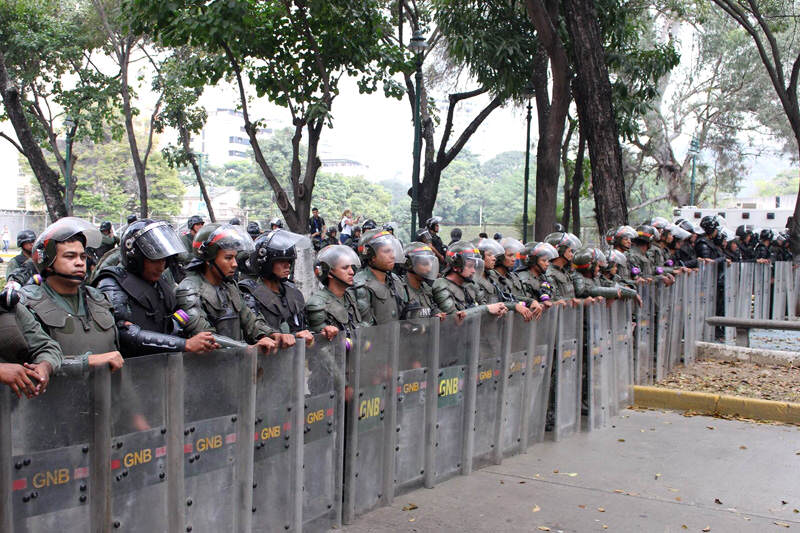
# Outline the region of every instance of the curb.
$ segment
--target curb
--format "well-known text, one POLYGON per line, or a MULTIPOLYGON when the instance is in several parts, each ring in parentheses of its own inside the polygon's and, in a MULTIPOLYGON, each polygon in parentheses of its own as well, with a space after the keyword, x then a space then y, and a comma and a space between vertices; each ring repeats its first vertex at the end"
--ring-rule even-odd
POLYGON ((695 343, 697 358, 701 360, 734 361, 752 362, 756 364, 767 365, 793 366, 800 364, 800 356, 797 352, 773 350, 767 350, 736 346, 707 342, 698 341, 695 343))
POLYGON ((739 417, 757 420, 781 422, 787 424, 800 425, 800 403, 784 402, 716 394, 671 389, 648 386, 634 386, 634 406, 639 407, 689 411, 710 415, 739 417))

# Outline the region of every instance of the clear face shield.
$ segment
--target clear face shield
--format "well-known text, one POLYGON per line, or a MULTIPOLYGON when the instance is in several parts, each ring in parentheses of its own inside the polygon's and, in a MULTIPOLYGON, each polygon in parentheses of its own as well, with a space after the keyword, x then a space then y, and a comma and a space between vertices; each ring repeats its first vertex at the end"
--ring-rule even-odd
POLYGON ((387 270, 391 270, 395 263, 403 263, 405 256, 402 246, 399 240, 390 233, 385 231, 374 238, 370 240, 367 246, 371 247, 374 252, 375 256, 374 262, 376 266, 383 267, 387 270))
POLYGON ((425 251, 417 251, 407 254, 411 264, 411 270, 417 275, 429 281, 433 281, 438 277, 439 267, 438 259, 431 250, 425 251))
POLYGON ((504 255, 507 260, 506 263, 511 262, 511 265, 505 264, 506 267, 510 268, 515 260, 523 258, 525 247, 520 241, 511 237, 503 237, 499 243, 504 251, 504 255))
POLYGON ((544 258, 549 261, 554 259, 558 257, 558 253, 557 249, 550 244, 545 242, 543 242, 536 245, 530 254, 538 258, 544 258))
POLYGON ((311 239, 305 236, 281 229, 276 229, 259 238, 266 240, 270 249, 285 251, 294 247, 296 249, 306 249, 312 247, 311 239))
POLYGON ((94 225, 82 219, 75 217, 63 217, 46 228, 36 240, 34 244, 34 249, 44 245, 47 241, 54 240, 58 242, 62 242, 78 234, 82 234, 86 240, 86 248, 97 248, 102 243, 102 234, 94 225))
POLYGON ((161 221, 152 223, 137 231, 133 236, 132 241, 141 251, 144 256, 150 260, 159 260, 187 252, 186 248, 174 229, 165 222, 161 221))
POLYGON ((488 263, 493 268, 497 263, 502 261, 505 251, 502 245, 497 241, 493 239, 480 239, 476 246, 480 252, 484 253, 484 264, 488 263), (486 254, 490 254, 492 258, 487 257, 486 254))
POLYGON ((464 255, 464 265, 461 274, 465 279, 472 280, 483 275, 484 271, 484 262, 478 254, 464 255))
MULTIPOLYGON (((340 245, 330 245, 323 248, 319 253, 317 257, 317 262, 326 264, 332 272, 343 267, 352 267, 352 275, 361 267, 360 259, 354 250, 348 246, 340 245)), ((333 275, 339 277, 334 272, 333 275)))
POLYGON ((205 241, 209 244, 217 244, 220 250, 234 250, 238 252, 245 252, 249 253, 254 251, 254 244, 252 239, 243 227, 238 225, 223 224, 218 227, 214 231, 205 241))

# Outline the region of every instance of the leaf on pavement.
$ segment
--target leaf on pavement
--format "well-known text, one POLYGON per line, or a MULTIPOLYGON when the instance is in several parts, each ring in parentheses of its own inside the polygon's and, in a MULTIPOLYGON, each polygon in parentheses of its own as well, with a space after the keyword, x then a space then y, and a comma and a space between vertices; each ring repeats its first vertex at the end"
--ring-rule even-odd
POLYGON ((540 511, 541 510, 540 506, 536 505, 532 508, 532 512, 535 513, 540 511))
POLYGON ((722 505, 723 502, 720 499, 716 498, 715 498, 714 502, 715 504, 722 505))
POLYGON ((413 503, 409 503, 409 504, 403 507, 402 510, 405 511, 409 511, 413 510, 418 509, 418 506, 417 505, 413 503))
POLYGON ((782 522, 776 521, 775 520, 774 524, 782 527, 789 528, 790 526, 790 524, 782 522))
POLYGON ((536 529, 543 531, 551 531, 549 527, 544 526, 540 526, 536 529))
POLYGON ((711 531, 710 525, 706 527, 701 530, 706 533, 711 531))
POLYGON ((597 510, 602 513, 605 512, 605 509, 601 507, 598 507, 597 510))

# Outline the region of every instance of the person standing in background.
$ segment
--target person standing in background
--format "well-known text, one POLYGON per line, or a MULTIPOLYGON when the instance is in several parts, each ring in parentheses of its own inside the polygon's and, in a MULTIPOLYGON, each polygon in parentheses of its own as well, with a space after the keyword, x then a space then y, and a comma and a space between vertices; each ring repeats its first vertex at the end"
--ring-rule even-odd
POLYGON ((8 251, 10 242, 10 232, 8 226, 6 225, 3 230, 2 236, 3 246, 3 251, 4 253, 8 251))
POLYGON ((354 218, 351 209, 346 209, 343 213, 339 225, 340 239, 340 243, 344 244, 351 238, 353 226, 359 222, 361 218, 360 216, 354 218))

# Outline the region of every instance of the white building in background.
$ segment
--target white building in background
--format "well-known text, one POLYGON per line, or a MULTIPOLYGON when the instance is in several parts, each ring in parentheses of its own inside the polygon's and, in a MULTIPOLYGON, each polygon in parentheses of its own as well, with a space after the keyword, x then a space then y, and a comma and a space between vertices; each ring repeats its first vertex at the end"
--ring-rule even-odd
MULTIPOLYGON (((249 138, 245 130, 242 112, 233 108, 216 107, 216 109, 209 111, 207 121, 200 134, 193 139, 193 149, 198 153, 206 154, 207 163, 213 166, 222 166, 231 161, 247 159, 251 151, 249 138)), ((270 128, 263 128, 258 131, 258 137, 270 136, 274 131, 270 128)))
POLYGON ((325 154, 320 156, 321 165, 319 172, 330 174, 336 174, 349 177, 353 177, 357 176, 368 177, 370 171, 369 167, 353 159, 345 157, 337 157, 330 154, 325 154))
MULTIPOLYGON (((212 200, 212 206, 217 220, 221 222, 226 222, 235 217, 243 219, 245 212, 239 208, 240 197, 240 193, 235 187, 229 186, 222 186, 220 187, 209 187, 208 192, 209 196, 212 200)), ((178 218, 180 222, 184 222, 189 217, 193 215, 201 215, 208 221, 208 211, 207 206, 200 192, 199 187, 195 186, 187 189, 182 199, 181 211, 178 218)))

